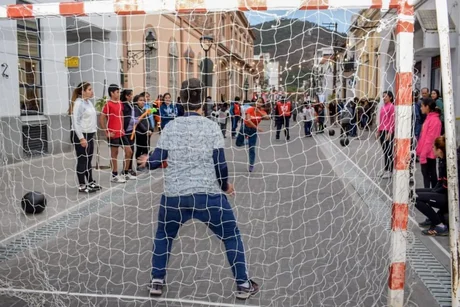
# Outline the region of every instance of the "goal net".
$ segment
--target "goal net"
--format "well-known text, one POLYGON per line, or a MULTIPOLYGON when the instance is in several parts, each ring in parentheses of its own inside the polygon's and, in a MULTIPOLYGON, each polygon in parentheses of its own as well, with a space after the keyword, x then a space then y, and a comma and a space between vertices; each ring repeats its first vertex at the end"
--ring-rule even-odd
MULTIPOLYGON (((0 306, 148 306, 161 301, 161 306, 381 306, 394 299, 410 306, 424 306, 422 299, 434 300, 410 264, 418 238, 403 225, 400 238, 392 233, 395 192, 408 199, 408 182, 399 191, 393 184, 400 179, 397 164, 392 176, 377 174, 386 167, 380 139, 376 139, 384 91, 391 91, 395 100, 410 97, 412 88, 402 88, 398 54, 413 56, 412 44, 401 52, 397 1, 385 1, 379 6, 367 7, 350 4, 349 9, 330 6, 324 1, 229 1, 104 1, 0 6, 1 67, 0 168, 0 306), (147 108, 161 105, 169 92, 173 107, 177 108, 181 83, 190 78, 200 78, 206 86, 203 91, 210 97, 203 106, 206 117, 225 124, 225 151, 230 181, 235 184, 236 195, 229 198, 241 233, 249 276, 260 285, 260 292, 245 302, 235 301, 236 284, 228 263, 224 245, 205 224, 193 219, 184 224, 175 238, 167 268, 166 287, 161 297, 150 297, 148 287, 151 277, 153 240, 157 226, 165 169, 143 172, 132 165, 138 177, 125 183, 111 183, 110 150, 99 120, 111 84, 133 91, 133 97, 146 91, 147 108), (72 139, 72 119, 68 112, 74 90, 83 81, 89 82, 94 93, 89 99, 96 109, 99 129, 94 136, 93 177, 102 190, 92 193, 79 191, 75 145, 72 139), (256 143, 254 169, 249 173, 250 144, 237 148, 232 132, 238 135, 242 122, 234 119, 236 96, 242 113, 261 96, 270 119, 261 121, 256 143), (34 190, 45 196, 47 203, 43 213, 26 214, 21 206, 24 194, 34 190), (291 106, 288 135, 285 125, 276 130, 284 100, 291 106), (400 262, 406 269, 398 272, 397 285, 392 281, 393 263, 400 262), (232 113, 228 120, 213 116, 220 110, 232 113)), ((133 144, 134 156, 142 145, 153 151, 160 137, 161 117, 155 114, 146 118, 152 131, 147 145, 133 144)), ((409 127, 400 120, 395 143, 409 127)), ((410 119, 411 112, 396 105, 397 115, 410 119)), ((388 171, 402 150, 397 143, 392 160, 386 166, 388 171)), ((412 167, 416 186, 420 186, 420 176, 413 163, 412 167)), ((123 150, 118 151, 118 174, 122 169, 123 150)), ((414 211, 409 210, 410 219, 421 219, 414 211)))

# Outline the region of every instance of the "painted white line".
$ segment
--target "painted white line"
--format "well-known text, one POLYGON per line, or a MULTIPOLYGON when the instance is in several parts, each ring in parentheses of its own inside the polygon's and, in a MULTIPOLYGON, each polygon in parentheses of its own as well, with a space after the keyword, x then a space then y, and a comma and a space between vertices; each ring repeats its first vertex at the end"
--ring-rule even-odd
MULTIPOLYGON (((386 196, 388 200, 392 201, 392 198, 370 177, 352 160, 334 143, 333 142, 328 142, 327 140, 322 142, 325 143, 331 144, 339 150, 345 158, 349 160, 363 175, 373 183, 376 188, 380 190, 382 194, 386 196)), ((437 241, 432 237, 428 237, 428 239, 432 241, 432 243, 436 246, 450 259, 451 257, 450 253, 437 241)), ((422 228, 418 226, 418 224, 414 218, 410 216, 409 215, 409 220, 418 228, 422 231, 422 228)), ((316 141, 317 136, 314 136, 314 137, 316 141)), ((325 139, 325 136, 321 136, 324 137, 325 139)))
POLYGON ((272 173, 260 172, 260 173, 256 171, 252 173, 246 172, 231 172, 229 173, 235 175, 239 176, 244 175, 248 176, 255 177, 255 175, 261 175, 261 177, 278 176, 285 176, 304 177, 308 177, 317 178, 321 175, 321 178, 334 178, 338 180, 339 179, 337 176, 327 175, 315 174, 317 175, 311 174, 305 174, 285 173, 272 173))
POLYGON ((85 293, 58 291, 37 290, 29 289, 3 288, 0 288, 0 292, 7 293, 19 293, 40 294, 59 295, 68 296, 83 297, 106 298, 120 299, 127 300, 131 300, 152 301, 178 303, 194 305, 198 304, 201 305, 212 306, 235 307, 260 307, 256 305, 237 304, 233 304, 217 302, 213 302, 194 300, 183 299, 165 298, 159 298, 144 296, 146 297, 140 296, 121 295, 113 294, 105 294, 85 293))
MULTIPOLYGON (((77 203, 73 206, 50 217, 46 219, 24 229, 5 238, 0 241, 0 246, 11 240, 27 232, 39 227, 43 224, 46 224, 58 218, 59 217, 79 208, 85 206, 89 202, 101 197, 106 194, 110 192, 111 193, 114 191, 122 189, 126 186, 124 185, 117 185, 119 186, 112 187, 105 189, 101 192, 84 200, 84 201, 77 203)), ((158 178, 154 178, 150 180, 150 183, 155 183, 163 179, 162 177, 158 178)), ((148 177, 142 177, 138 180, 147 180, 148 177)))

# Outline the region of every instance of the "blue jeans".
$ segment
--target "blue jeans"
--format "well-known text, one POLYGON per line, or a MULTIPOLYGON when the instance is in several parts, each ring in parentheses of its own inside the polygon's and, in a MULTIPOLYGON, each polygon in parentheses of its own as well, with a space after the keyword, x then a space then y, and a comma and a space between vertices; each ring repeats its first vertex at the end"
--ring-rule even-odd
POLYGON ((240 122, 241 117, 239 116, 234 116, 230 119, 232 120, 231 124, 232 128, 232 136, 234 137, 236 135, 236 131, 238 124, 239 120, 240 122))
POLYGON ((243 124, 243 132, 246 138, 247 137, 248 137, 249 155, 249 165, 254 166, 255 162, 256 152, 255 152, 257 140, 257 130, 253 128, 247 127, 247 126, 243 124))
POLYGON ((306 136, 310 136, 311 134, 312 121, 305 121, 304 124, 304 131, 306 136))
POLYGON ((234 214, 226 196, 222 194, 206 195, 208 194, 195 194, 190 196, 168 197, 162 196, 161 203, 158 215, 158 225, 153 245, 152 268, 152 279, 164 279, 166 274, 166 268, 174 239, 182 225, 191 219, 197 219, 206 224, 223 242, 225 246, 228 261, 237 284, 241 284, 247 282, 248 280, 244 248, 234 214))

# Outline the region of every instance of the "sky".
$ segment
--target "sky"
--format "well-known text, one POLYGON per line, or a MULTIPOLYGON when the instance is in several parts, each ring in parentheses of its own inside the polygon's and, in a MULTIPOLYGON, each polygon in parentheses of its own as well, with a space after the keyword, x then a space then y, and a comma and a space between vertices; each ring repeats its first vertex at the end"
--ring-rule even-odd
POLYGON ((283 17, 286 18, 292 18, 305 19, 312 22, 322 25, 325 23, 329 23, 338 22, 338 32, 346 32, 350 24, 353 14, 356 14, 357 12, 350 10, 346 10, 338 9, 336 10, 303 11, 267 11, 263 12, 259 11, 253 11, 245 13, 251 25, 272 20, 283 17))

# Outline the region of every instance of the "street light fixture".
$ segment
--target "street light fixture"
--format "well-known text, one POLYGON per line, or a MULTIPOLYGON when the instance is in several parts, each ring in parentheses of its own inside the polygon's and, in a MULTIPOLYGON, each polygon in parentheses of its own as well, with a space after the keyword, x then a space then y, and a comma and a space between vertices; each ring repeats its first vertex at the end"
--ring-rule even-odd
POLYGON ((142 50, 127 50, 127 62, 128 68, 134 67, 135 66, 139 64, 139 60, 141 59, 147 54, 151 53, 155 47, 155 44, 157 40, 151 31, 150 30, 145 38, 145 42, 144 47, 142 50))
POLYGON ((203 36, 201 37, 200 38, 200 43, 201 47, 205 53, 204 67, 204 71, 205 77, 206 82, 204 82, 206 87, 206 96, 208 96, 208 83, 207 85, 208 77, 208 53, 211 49, 214 42, 214 38, 210 36, 203 36))
POLYGON ((249 86, 248 77, 247 76, 244 83, 245 97, 246 102, 248 99, 248 94, 249 86))

